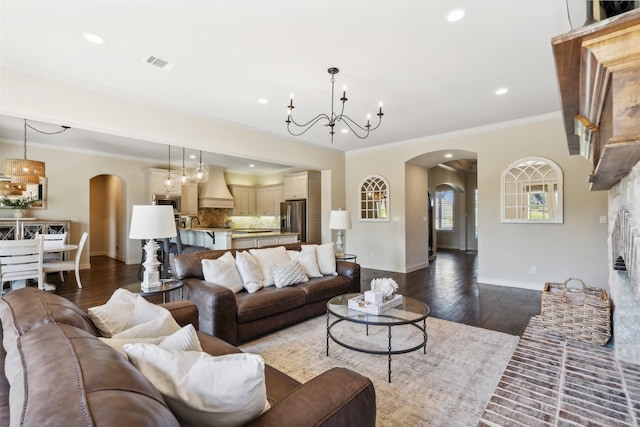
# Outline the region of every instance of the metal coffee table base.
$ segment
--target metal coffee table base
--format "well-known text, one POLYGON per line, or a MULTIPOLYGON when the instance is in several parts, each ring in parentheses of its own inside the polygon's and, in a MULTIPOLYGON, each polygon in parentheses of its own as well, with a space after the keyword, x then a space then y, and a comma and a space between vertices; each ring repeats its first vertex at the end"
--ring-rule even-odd
MULTIPOLYGON (((351 350, 369 354, 373 354, 388 355, 388 382, 391 383, 391 365, 392 355, 409 353, 422 348, 425 355, 426 355, 426 347, 428 336, 426 329, 426 318, 422 318, 422 325, 412 322, 403 323, 413 326, 422 331, 423 337, 423 341, 416 346, 404 349, 398 349, 394 350, 392 347, 392 326, 397 326, 392 324, 386 325, 376 325, 386 327, 388 331, 388 348, 385 350, 371 350, 358 347, 348 344, 338 339, 331 333, 331 329, 337 324, 348 319, 339 318, 330 323, 330 313, 327 309, 326 319, 327 317, 326 355, 329 356, 329 343, 330 339, 341 346, 351 350)), ((366 324, 366 331, 367 337, 369 332, 369 324, 366 324)), ((378 317, 384 317, 384 315, 378 315, 378 317)))

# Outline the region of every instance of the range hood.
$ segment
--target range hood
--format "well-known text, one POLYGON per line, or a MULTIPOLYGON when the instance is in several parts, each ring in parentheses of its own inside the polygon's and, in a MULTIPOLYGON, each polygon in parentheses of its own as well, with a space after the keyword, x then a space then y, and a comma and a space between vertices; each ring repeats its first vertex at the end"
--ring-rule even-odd
POLYGON ((207 182, 199 184, 199 191, 198 199, 200 208, 234 208, 233 198, 226 184, 223 167, 209 166, 209 176, 207 182))

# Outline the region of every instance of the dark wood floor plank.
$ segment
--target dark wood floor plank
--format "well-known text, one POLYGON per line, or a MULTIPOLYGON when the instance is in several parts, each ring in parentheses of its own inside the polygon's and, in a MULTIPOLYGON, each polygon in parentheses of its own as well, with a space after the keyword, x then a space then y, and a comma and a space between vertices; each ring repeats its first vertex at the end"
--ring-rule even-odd
MULTIPOLYGON (((400 294, 414 297, 428 304, 433 317, 521 336, 531 317, 540 313, 540 292, 536 291, 481 284, 477 284, 477 254, 468 254, 462 251, 440 251, 430 267, 406 274, 370 269, 361 269, 361 290, 369 289, 371 279, 381 277, 392 277, 398 284, 400 294)), ((91 270, 81 270, 82 289, 77 288, 73 274, 66 275, 65 282, 61 284, 57 274, 49 276, 49 280, 58 286, 55 292, 72 301, 85 310, 90 307, 104 304, 116 289, 124 284, 137 282, 138 265, 127 265, 120 261, 104 256, 92 256, 91 261, 91 270)))

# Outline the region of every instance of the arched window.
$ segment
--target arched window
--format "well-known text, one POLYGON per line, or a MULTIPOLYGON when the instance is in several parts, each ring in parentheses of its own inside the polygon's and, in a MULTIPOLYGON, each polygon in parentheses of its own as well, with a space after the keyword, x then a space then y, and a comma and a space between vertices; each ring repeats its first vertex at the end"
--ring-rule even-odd
POLYGON ((376 175, 369 175, 360 183, 359 191, 360 221, 389 221, 389 186, 386 180, 382 176, 376 175))
POLYGON ((509 223, 563 223, 563 178, 562 171, 557 164, 548 159, 537 157, 528 157, 515 161, 503 172, 501 185, 502 201, 502 222, 509 223))

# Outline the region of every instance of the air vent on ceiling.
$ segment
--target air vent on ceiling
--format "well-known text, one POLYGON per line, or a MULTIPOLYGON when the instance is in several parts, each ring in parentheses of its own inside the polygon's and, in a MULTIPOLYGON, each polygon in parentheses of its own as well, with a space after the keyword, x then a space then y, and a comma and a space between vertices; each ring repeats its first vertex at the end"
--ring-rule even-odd
POLYGON ((147 55, 142 61, 148 64, 149 64, 166 71, 170 71, 176 67, 176 65, 169 62, 165 60, 159 58, 152 55, 147 55))

